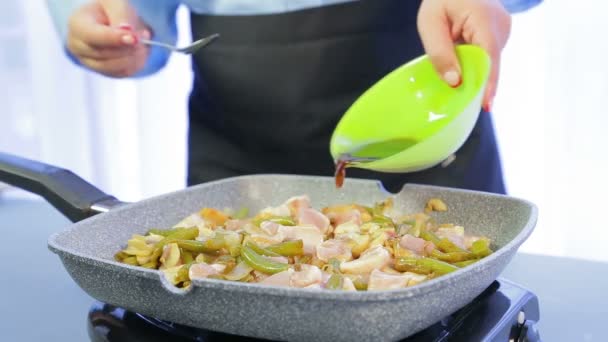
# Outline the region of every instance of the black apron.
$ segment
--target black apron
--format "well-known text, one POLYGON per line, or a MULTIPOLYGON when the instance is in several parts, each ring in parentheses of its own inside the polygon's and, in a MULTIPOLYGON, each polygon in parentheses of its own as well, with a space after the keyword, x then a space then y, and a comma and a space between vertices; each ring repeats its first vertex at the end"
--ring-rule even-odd
MULTIPOLYGON (((334 165, 329 150, 329 139, 338 121, 352 103, 368 88, 388 73, 404 63, 424 53, 416 28, 416 16, 421 0, 360 0, 347 3, 280 14, 244 16, 191 15, 192 36, 199 37, 218 32, 222 37, 193 56, 194 83, 189 102, 189 154, 188 181, 190 185, 237 175, 267 173, 333 175, 334 165)), ((348 169, 347 176, 380 179, 388 190, 397 191, 406 182, 463 188, 501 193, 505 191, 491 119, 488 113, 482 113, 469 139, 457 153, 455 161, 449 165, 409 174, 389 174, 353 169, 348 169)))

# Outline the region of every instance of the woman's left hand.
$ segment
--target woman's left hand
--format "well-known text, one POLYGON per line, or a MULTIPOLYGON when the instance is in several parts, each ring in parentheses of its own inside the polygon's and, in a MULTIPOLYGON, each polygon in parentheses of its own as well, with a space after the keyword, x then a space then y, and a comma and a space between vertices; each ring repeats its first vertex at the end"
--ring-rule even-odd
POLYGON ((418 29, 426 52, 438 72, 449 85, 455 87, 461 84, 461 69, 454 48, 455 43, 460 42, 477 45, 486 50, 492 61, 491 71, 483 102, 484 111, 490 111, 493 99, 496 93, 500 64, 500 56, 510 34, 511 24, 511 17, 499 0, 423 0, 418 15, 418 29))

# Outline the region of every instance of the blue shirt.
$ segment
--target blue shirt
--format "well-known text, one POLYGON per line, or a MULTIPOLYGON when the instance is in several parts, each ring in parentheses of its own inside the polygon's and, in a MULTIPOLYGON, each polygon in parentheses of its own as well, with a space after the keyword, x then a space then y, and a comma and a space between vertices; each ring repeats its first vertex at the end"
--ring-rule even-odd
MULTIPOLYGON (((193 13, 202 14, 237 15, 275 14, 342 3, 360 0, 130 0, 139 16, 149 25, 154 33, 154 40, 175 44, 177 39, 176 10, 180 4, 186 5, 193 13)), ((79 7, 92 0, 46 0, 56 26, 64 40, 67 34, 67 25, 69 16, 79 7)), ((166 64, 169 54, 168 50, 152 46, 146 66, 137 76, 144 76, 156 72, 166 64)), ((501 0, 507 10, 512 13, 521 12, 538 4, 543 0, 501 0)))

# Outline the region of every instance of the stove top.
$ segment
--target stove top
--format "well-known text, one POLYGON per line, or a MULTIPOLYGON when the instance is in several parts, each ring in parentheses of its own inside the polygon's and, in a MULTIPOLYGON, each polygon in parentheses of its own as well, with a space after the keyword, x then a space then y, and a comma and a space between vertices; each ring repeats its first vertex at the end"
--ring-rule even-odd
MULTIPOLYGON (((498 279, 470 304, 426 329, 404 340, 406 342, 479 341, 500 341, 529 342, 541 341, 536 325, 539 319, 539 307, 536 295, 514 283, 504 279, 498 279)), ((194 328, 152 318, 101 302, 95 302, 90 309, 87 322, 89 336, 92 341, 126 342, 141 341, 157 342, 162 341, 198 341, 202 342, 221 341, 264 341, 259 339, 238 336, 194 328)))

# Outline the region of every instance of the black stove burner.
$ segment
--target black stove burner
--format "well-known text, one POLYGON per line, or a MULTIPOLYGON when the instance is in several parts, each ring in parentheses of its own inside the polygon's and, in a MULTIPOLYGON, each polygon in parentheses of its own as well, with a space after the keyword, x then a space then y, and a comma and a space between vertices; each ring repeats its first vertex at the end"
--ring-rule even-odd
MULTIPOLYGON (((499 341, 532 342, 541 340, 535 325, 539 318, 538 299, 533 293, 507 280, 499 279, 467 306, 421 332, 403 341, 409 342, 480 341, 499 341)), ((153 342, 164 341, 187 342, 198 341, 204 342, 219 341, 263 341, 259 339, 243 337, 189 327, 152 318, 96 301, 88 314, 88 332, 92 341, 128 342, 139 341, 153 342)))

